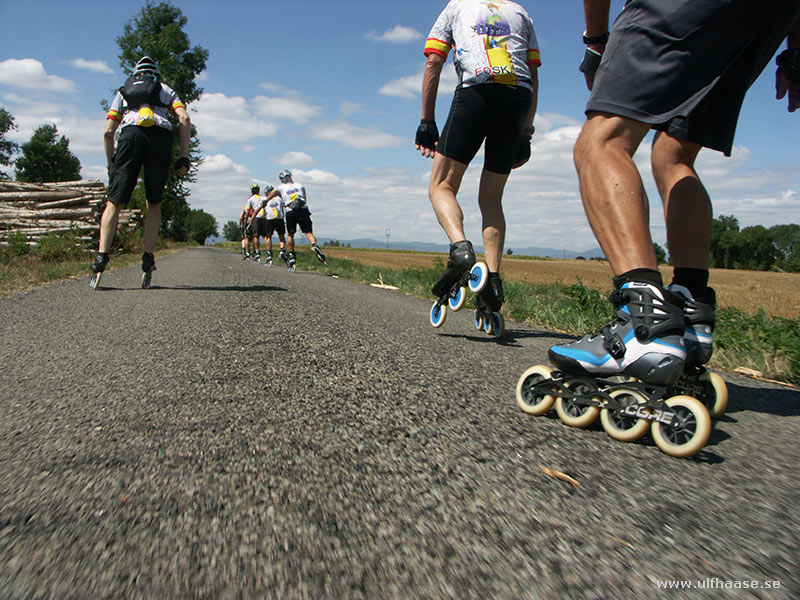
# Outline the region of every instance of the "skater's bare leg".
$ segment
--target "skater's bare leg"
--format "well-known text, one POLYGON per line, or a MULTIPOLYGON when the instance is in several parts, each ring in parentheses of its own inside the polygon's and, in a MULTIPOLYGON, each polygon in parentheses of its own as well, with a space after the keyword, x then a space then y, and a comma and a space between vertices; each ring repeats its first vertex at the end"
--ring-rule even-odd
POLYGON ((657 262, 649 228, 649 206, 640 175, 632 157, 650 126, 630 119, 602 113, 591 113, 574 147, 574 158, 579 178, 581 195, 587 217, 594 233, 609 262, 615 276, 640 268, 657 269, 657 262))
POLYGON ((99 247, 98 252, 103 253, 108 253, 115 233, 117 228, 121 206, 111 202, 107 202, 101 220, 99 247))
POLYGON ((294 235, 290 234, 288 235, 287 236, 287 248, 289 252, 294 252, 295 250, 295 246, 294 235))
POLYGON ((504 187, 508 178, 508 174, 500 174, 485 170, 482 173, 479 190, 479 205, 482 216, 482 232, 485 260, 490 272, 498 273, 500 265, 504 243, 506 225, 502 207, 502 198, 504 187))
POLYGON ((667 232, 667 243, 672 264, 676 268, 708 269, 710 252, 713 211, 710 198, 694 168, 694 162, 701 146, 691 142, 675 138, 664 133, 658 133, 653 143, 651 159, 653 173, 664 207, 667 232))
POLYGON ((429 197, 438 221, 452 244, 466 239, 463 226, 463 213, 456 197, 468 165, 436 153, 432 169, 429 190, 429 197))
POLYGON ((147 202, 147 211, 145 219, 144 246, 144 251, 150 253, 154 253, 155 248, 161 223, 161 203, 151 204, 147 202))

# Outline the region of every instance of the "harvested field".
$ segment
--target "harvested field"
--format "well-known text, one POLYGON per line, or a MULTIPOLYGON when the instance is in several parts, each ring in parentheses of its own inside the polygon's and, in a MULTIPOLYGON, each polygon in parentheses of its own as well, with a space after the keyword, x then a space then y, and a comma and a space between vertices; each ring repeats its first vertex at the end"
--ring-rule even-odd
MULTIPOLYGON (((800 274, 733 270, 712 269, 710 285, 716 289, 719 307, 735 307, 753 314, 762 308, 771 316, 794 318, 800 317, 800 274)), ((504 257, 502 264, 503 278, 508 280, 527 281, 535 283, 548 283, 560 280, 567 284, 574 283, 578 276, 587 287, 607 291, 611 290, 611 272, 606 262, 596 261, 504 257)), ((444 254, 430 253, 337 248, 325 247, 325 253, 333 257, 352 260, 366 265, 398 269, 413 267, 432 267, 438 262, 445 263, 447 258, 444 254)), ((661 267, 666 282, 671 279, 671 267, 661 267)))

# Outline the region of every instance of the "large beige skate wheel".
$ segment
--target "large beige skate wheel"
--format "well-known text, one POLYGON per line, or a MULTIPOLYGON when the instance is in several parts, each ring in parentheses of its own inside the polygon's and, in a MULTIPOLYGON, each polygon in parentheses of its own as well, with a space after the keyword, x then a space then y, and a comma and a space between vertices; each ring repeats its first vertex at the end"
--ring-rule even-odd
MULTIPOLYGON (((600 413, 601 423, 607 434, 618 441, 631 442, 638 440, 646 433, 650 426, 650 421, 644 418, 624 414, 619 411, 613 411, 607 408, 603 408, 600 413)), ((610 392, 610 396, 618 401, 624 406, 634 406, 646 403, 647 399, 640 393, 631 389, 620 388, 610 392)))
POLYGON ((699 379, 701 383, 708 383, 713 388, 714 398, 713 406, 709 411, 711 419, 719 419, 726 411, 728 404, 728 390, 725 382, 718 374, 710 371, 707 371, 701 375, 699 379))
MULTIPOLYGON (((551 378, 552 369, 544 365, 536 365, 526 370, 519 379, 516 388, 516 397, 518 405, 524 413, 538 416, 546 413, 552 406, 557 396, 543 392, 540 389, 534 390, 534 385, 551 378)), ((556 392, 555 387, 551 391, 556 392)))
POLYGON ((657 421, 652 422, 651 430, 652 436, 657 446, 665 453, 673 457, 684 458, 692 456, 701 450, 707 444, 711 431, 711 420, 707 410, 699 400, 688 396, 675 396, 664 401, 675 414, 675 426, 666 425, 657 421))
MULTIPOLYGON (((585 428, 594 422, 600 413, 600 406, 588 406, 584 404, 579 404, 570 399, 561 396, 556 399, 555 406, 556 412, 563 423, 572 427, 579 428, 585 428)), ((591 379, 585 378, 575 378, 564 382, 564 386, 576 393, 584 394, 594 392, 596 388, 591 379)), ((596 398, 598 403, 602 401, 600 398, 596 398)))

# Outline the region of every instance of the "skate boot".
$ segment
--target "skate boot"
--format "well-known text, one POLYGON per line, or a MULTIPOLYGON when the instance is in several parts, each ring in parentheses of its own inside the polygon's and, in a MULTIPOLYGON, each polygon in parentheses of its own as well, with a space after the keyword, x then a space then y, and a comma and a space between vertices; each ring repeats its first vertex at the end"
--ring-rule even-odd
POLYGON ((437 298, 430 311, 430 319, 431 325, 437 328, 442 326, 445 320, 448 306, 453 311, 461 310, 466 300, 467 287, 472 292, 477 294, 483 290, 487 283, 489 278, 488 268, 484 262, 476 262, 474 251, 471 242, 464 240, 450 245, 450 257, 443 273, 432 287, 432 292, 437 298))
POLYGON ((272 250, 269 250, 266 255, 265 259, 264 264, 267 268, 272 266, 273 258, 273 254, 272 250))
POLYGON ((93 289, 97 289, 101 278, 101 275, 104 271, 109 261, 108 254, 99 252, 90 267, 93 273, 90 279, 90 287, 93 289))
POLYGON ((489 277, 487 285, 476 297, 474 301, 475 309, 474 317, 476 329, 482 329, 488 334, 499 338, 503 335, 505 328, 504 317, 499 311, 504 300, 504 293, 502 281, 498 273, 489 273, 489 277))
POLYGON ((154 255, 148 252, 144 252, 142 256, 142 269, 143 273, 141 283, 142 289, 146 289, 150 287, 152 276, 152 272, 156 270, 154 255))
POLYGON ((281 249, 279 253, 279 258, 282 262, 288 266, 288 262, 289 262, 284 249, 281 249))
POLYGON ((318 259, 322 262, 327 266, 327 264, 324 253, 320 250, 318 246, 316 244, 312 246, 312 249, 318 259))
POLYGON ((594 422, 599 415, 604 430, 615 439, 627 442, 638 440, 649 430, 657 446, 664 452, 675 457, 690 457, 705 447, 711 432, 711 421, 708 411, 698 399, 685 395, 671 395, 670 391, 682 373, 686 358, 684 340, 684 297, 652 284, 628 281, 609 298, 617 309, 617 317, 596 335, 588 335, 574 342, 550 347, 549 356, 556 370, 542 364, 531 367, 519 379, 516 392, 518 406, 527 414, 542 415, 554 405, 561 421, 573 427, 584 428, 594 422))
POLYGON ((291 251, 288 256, 288 261, 287 266, 289 271, 291 272, 295 272, 296 268, 296 253, 293 251, 291 251))
POLYGON ((683 373, 678 381, 669 389, 672 394, 684 394, 698 398, 708 410, 712 419, 717 419, 724 414, 728 403, 728 393, 726 384, 718 374, 708 370, 704 366, 711 358, 713 351, 713 332, 715 324, 715 312, 716 302, 715 291, 708 286, 703 296, 695 298, 687 288, 676 284, 671 284, 669 290, 685 298, 684 312, 684 341, 686 348, 686 360, 683 373))
POLYGON ((261 255, 260 251, 256 251, 254 255, 253 263, 259 263, 261 259, 261 255))

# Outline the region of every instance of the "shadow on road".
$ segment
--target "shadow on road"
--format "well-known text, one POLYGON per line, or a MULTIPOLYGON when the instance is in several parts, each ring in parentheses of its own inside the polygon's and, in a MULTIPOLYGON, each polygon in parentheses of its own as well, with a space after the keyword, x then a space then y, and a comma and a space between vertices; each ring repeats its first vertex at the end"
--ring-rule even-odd
POLYGON ((754 387, 738 385, 728 382, 729 403, 726 415, 742 411, 758 412, 781 416, 800 416, 800 391, 785 389, 754 387))
POLYGON ((479 333, 474 335, 470 335, 446 333, 440 333, 439 336, 446 337, 456 338, 483 343, 490 342, 495 345, 514 347, 521 347, 521 344, 517 343, 520 339, 533 338, 574 339, 574 336, 546 331, 536 331, 507 328, 502 338, 498 339, 485 333, 479 333))
MULTIPOLYGON (((258 285, 252 286, 176 286, 166 286, 152 285, 147 291, 160 290, 202 291, 222 291, 245 292, 267 292, 274 291, 276 292, 287 291, 286 288, 271 286, 258 285)), ((100 292, 109 291, 140 291, 143 289, 139 286, 127 287, 102 286, 99 290, 95 290, 100 292)))

